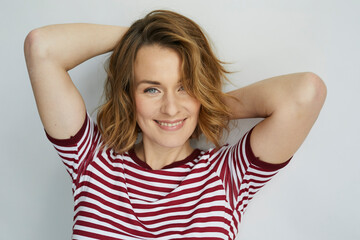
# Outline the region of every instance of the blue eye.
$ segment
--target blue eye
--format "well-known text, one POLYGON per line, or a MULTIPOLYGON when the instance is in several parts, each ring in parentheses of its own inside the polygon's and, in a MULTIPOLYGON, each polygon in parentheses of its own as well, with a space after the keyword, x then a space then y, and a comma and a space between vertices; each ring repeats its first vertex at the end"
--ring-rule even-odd
POLYGON ((153 94, 157 93, 159 91, 155 88, 148 88, 144 90, 144 93, 148 93, 153 94))
POLYGON ((179 91, 184 91, 185 90, 183 86, 182 85, 179 89, 179 91))

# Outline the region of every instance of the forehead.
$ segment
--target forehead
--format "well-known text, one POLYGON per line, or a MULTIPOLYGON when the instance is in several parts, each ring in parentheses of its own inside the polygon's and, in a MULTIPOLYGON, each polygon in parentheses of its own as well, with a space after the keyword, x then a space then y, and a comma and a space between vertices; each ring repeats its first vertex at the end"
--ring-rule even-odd
POLYGON ((172 80, 179 81, 181 74, 181 58, 179 54, 173 49, 167 47, 163 47, 158 45, 147 45, 141 47, 138 51, 135 60, 134 64, 134 68, 135 82, 143 80, 166 81, 170 81, 172 80))

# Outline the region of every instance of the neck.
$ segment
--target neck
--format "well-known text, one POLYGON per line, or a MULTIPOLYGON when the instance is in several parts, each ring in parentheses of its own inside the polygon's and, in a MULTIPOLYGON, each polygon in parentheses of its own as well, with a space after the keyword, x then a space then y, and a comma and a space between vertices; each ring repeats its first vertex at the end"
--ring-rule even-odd
POLYGON ((163 167, 168 165, 174 162, 182 160, 189 156, 193 152, 193 148, 190 146, 190 142, 188 140, 183 146, 174 148, 166 148, 159 146, 155 147, 150 144, 147 144, 143 142, 140 143, 135 146, 135 152, 138 158, 146 163, 154 170, 162 169, 163 167))

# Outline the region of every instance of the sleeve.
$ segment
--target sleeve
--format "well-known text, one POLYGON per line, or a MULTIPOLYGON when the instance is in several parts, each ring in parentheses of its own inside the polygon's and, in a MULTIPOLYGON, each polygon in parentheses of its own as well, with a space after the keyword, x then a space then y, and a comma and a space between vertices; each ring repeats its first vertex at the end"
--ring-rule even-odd
POLYGON ((91 160, 93 156, 95 150, 98 144, 100 139, 98 130, 97 126, 89 116, 87 112, 85 120, 80 130, 73 136, 68 139, 56 139, 52 137, 45 132, 47 137, 54 147, 61 159, 65 166, 67 171, 72 178, 73 186, 75 187, 79 181, 79 177, 83 174, 91 160))
POLYGON ((227 197, 231 207, 235 210, 242 212, 244 212, 249 202, 253 197, 256 192, 257 192, 269 181, 277 174, 279 170, 286 166, 289 162, 291 158, 286 162, 279 164, 273 164, 265 162, 256 157, 253 152, 250 145, 250 138, 252 129, 244 135, 234 146, 226 146, 220 149, 217 154, 218 163, 217 164, 217 168, 218 174, 223 182, 227 197))

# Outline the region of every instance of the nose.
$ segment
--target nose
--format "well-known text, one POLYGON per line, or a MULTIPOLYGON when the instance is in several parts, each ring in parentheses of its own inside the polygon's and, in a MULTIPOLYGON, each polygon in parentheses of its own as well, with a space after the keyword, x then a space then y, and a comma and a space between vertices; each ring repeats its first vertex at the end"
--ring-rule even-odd
POLYGON ((175 116, 179 111, 179 99, 175 96, 176 95, 171 93, 167 93, 163 96, 161 108, 161 112, 170 116, 175 116))

